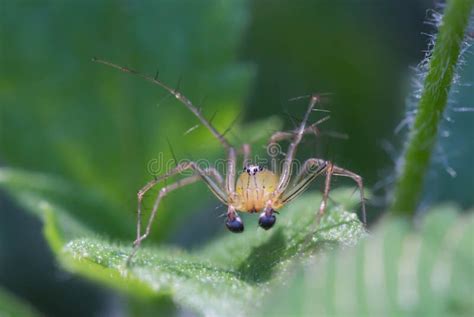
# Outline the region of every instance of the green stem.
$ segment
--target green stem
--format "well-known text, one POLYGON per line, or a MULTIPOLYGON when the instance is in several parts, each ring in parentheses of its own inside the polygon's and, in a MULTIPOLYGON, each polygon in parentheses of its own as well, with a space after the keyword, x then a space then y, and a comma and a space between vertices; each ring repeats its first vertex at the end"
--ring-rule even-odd
POLYGON ((429 69, 425 79, 422 95, 418 105, 417 112, 414 123, 410 130, 394 194, 394 198, 391 209, 395 214, 413 216, 419 201, 423 187, 424 176, 429 165, 431 154, 437 138, 438 127, 448 100, 448 95, 455 71, 469 18, 473 6, 474 0, 452 0, 448 1, 429 64, 429 69))

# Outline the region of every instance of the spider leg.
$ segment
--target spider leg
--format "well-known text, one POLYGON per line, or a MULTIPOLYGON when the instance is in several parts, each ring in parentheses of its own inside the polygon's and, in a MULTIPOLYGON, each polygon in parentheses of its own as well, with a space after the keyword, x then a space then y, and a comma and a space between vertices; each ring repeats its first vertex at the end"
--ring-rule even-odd
POLYGON ((284 205, 289 202, 305 191, 314 180, 318 176, 327 170, 328 166, 328 162, 324 160, 315 158, 309 158, 303 165, 303 167, 297 176, 296 176, 292 186, 288 188, 283 194, 281 200, 284 205))
POLYGON ((228 153, 227 165, 226 174, 226 188, 227 196, 233 196, 235 192, 236 172, 236 163, 237 157, 236 152, 234 148, 230 147, 228 153))
MULTIPOLYGON (((270 146, 278 143, 282 141, 290 140, 299 132, 294 130, 292 131, 278 131, 273 133, 269 139, 267 143, 267 149, 271 157, 271 164, 273 172, 277 172, 277 160, 276 158, 280 151, 273 153, 275 151, 269 148, 270 146)), ((307 127, 303 131, 303 135, 312 135, 316 136, 316 137, 320 135, 320 130, 317 126, 331 118, 330 116, 326 116, 321 119, 307 127)))
POLYGON ((156 215, 160 201, 166 194, 172 191, 195 182, 201 179, 205 181, 209 188, 221 202, 227 204, 226 196, 222 188, 223 184, 222 178, 216 169, 210 168, 203 170, 193 162, 188 162, 180 164, 164 175, 149 182, 138 192, 137 225, 137 235, 132 252, 127 260, 127 264, 129 263, 138 250, 142 241, 149 235, 153 221, 156 215), (164 187, 160 190, 153 206, 144 235, 141 234, 141 222, 143 198, 148 191, 156 185, 172 176, 190 169, 194 170, 197 174, 183 179, 164 187))
POLYGON ((365 201, 364 188, 363 181, 361 176, 355 173, 345 169, 335 166, 334 165, 333 173, 334 175, 339 176, 349 177, 355 181, 359 189, 360 198, 362 214, 362 219, 364 224, 366 224, 366 212, 365 201))
POLYGON ((135 70, 112 63, 108 61, 99 59, 97 58, 93 58, 92 61, 114 68, 119 70, 142 78, 165 89, 169 93, 172 95, 194 114, 201 122, 218 140, 227 151, 231 146, 228 140, 222 134, 218 132, 212 124, 204 117, 199 109, 185 96, 178 91, 178 89, 173 89, 169 86, 165 84, 161 81, 157 79, 157 76, 153 77, 140 73, 135 70))
POLYGON ((315 178, 323 173, 326 173, 325 184, 322 201, 321 202, 317 216, 318 222, 323 215, 325 211, 329 197, 331 181, 332 176, 339 176, 350 177, 356 182, 359 189, 360 195, 362 214, 362 220, 365 225, 366 221, 366 216, 364 192, 364 188, 362 178, 357 174, 345 169, 339 167, 328 161, 316 158, 309 158, 304 164, 301 170, 295 178, 294 185, 289 188, 283 193, 281 201, 284 204, 288 203, 308 188, 310 184, 315 178))
POLYGON ((243 144, 242 148, 243 154, 243 168, 244 168, 251 163, 250 156, 251 152, 251 148, 249 144, 243 144))
POLYGON ((309 176, 306 174, 310 174, 314 173, 314 169, 316 169, 319 173, 318 169, 327 167, 327 161, 317 158, 309 158, 304 162, 303 166, 296 177, 295 178, 293 182, 293 186, 297 186, 298 183, 302 181, 303 178, 309 176))
POLYGON ((317 215, 317 222, 319 223, 320 220, 324 214, 327 205, 327 201, 329 196, 331 181, 332 173, 333 175, 334 166, 331 162, 327 162, 326 175, 324 189, 322 200, 320 205, 318 214, 317 215))
POLYGON ((362 220, 365 225, 366 223, 366 214, 365 203, 364 188, 363 184, 362 177, 357 174, 345 169, 339 167, 334 165, 328 161, 328 166, 326 170, 325 188, 324 189, 323 198, 319 209, 318 216, 318 222, 324 214, 327 204, 328 196, 329 198, 330 184, 332 175, 339 176, 349 177, 355 181, 359 189, 361 205, 362 213, 362 220))
POLYGON ((293 135, 293 138, 288 148, 283 164, 282 171, 278 185, 275 194, 279 195, 284 192, 288 185, 291 177, 292 171, 292 163, 295 156, 297 147, 299 143, 300 143, 306 128, 306 124, 310 114, 312 111, 315 105, 319 100, 319 95, 313 95, 310 100, 307 110, 298 130, 297 129, 293 135))
MULTIPOLYGON (((298 131, 278 131, 274 133, 273 133, 270 138, 268 143, 270 144, 279 142, 291 139, 298 131)), ((314 134, 312 135, 318 136, 320 135, 320 131, 318 127, 320 124, 330 119, 330 116, 326 116, 321 119, 307 127, 303 130, 303 135, 314 134)))

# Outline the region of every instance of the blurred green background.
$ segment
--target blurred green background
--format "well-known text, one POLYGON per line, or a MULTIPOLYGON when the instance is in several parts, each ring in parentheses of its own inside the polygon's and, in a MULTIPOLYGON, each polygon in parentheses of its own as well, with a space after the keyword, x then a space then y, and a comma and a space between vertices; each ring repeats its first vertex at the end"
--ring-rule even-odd
MULTIPOLYGON (((327 134, 315 141, 308 138, 302 147, 301 157, 313 155, 333 160, 339 165, 359 173, 374 192, 369 217, 373 222, 383 211, 396 160, 401 149, 403 133, 393 133, 396 127, 405 117, 405 101, 410 92, 411 67, 423 58, 432 27, 424 23, 433 4, 429 1, 170 1, 3 1, 0 6, 0 165, 55 176, 70 183, 73 194, 65 202, 78 218, 102 235, 131 242, 134 235, 136 192, 152 176, 147 171, 147 163, 163 153, 165 161, 173 159, 168 141, 178 159, 215 159, 224 155, 218 144, 202 126, 186 134, 198 121, 163 91, 144 81, 91 62, 91 57, 96 56, 152 74, 159 68, 161 80, 175 87, 180 80, 180 90, 203 109, 203 113, 223 132, 237 119, 237 124, 227 135, 236 145, 254 137, 244 131, 266 135, 279 128, 292 129, 306 107, 306 101, 288 102, 290 98, 314 92, 332 93, 322 107, 331 111, 331 119, 321 127, 327 134), (263 121, 270 116, 278 116, 282 120, 263 121), (336 134, 346 134, 348 139, 336 138, 336 134)), ((0 285, 47 316, 124 315, 130 310, 117 294, 62 271, 55 263, 42 237, 40 221, 29 214, 5 192, 0 191, 0 285)), ((472 114, 448 109, 449 119, 443 126, 440 150, 433 161, 422 206, 451 199, 465 208, 474 205, 474 173, 468 164, 474 153, 472 114), (446 171, 448 165, 458 172, 453 179, 446 171)), ((190 247, 224 232, 221 215, 225 210, 201 184, 167 197, 152 235, 153 240, 190 247)), ((455 96, 458 108, 472 106, 473 93, 463 90, 455 96)), ((465 82, 474 81, 474 63, 468 63, 461 73, 465 82)), ((255 150, 264 153, 260 145, 255 150)))

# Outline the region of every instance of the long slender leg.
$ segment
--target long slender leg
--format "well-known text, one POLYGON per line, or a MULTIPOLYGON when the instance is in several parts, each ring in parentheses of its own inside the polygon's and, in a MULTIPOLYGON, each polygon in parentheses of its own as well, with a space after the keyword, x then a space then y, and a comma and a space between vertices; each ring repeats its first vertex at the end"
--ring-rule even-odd
POLYGON ((357 174, 334 165, 331 162, 316 158, 309 158, 304 164, 300 172, 295 178, 294 185, 283 193, 281 201, 284 204, 288 203, 304 191, 317 176, 323 173, 326 173, 325 184, 322 202, 321 203, 317 217, 319 221, 326 209, 329 196, 330 184, 332 176, 342 176, 351 178, 356 182, 359 189, 362 213, 362 220, 365 225, 366 223, 366 215, 365 202, 364 189, 362 177, 357 174))
MULTIPOLYGON (((138 191, 137 198, 138 205, 137 208, 137 231, 136 239, 139 239, 141 235, 141 226, 142 204, 143 199, 146 193, 157 184, 166 179, 187 169, 192 167, 184 166, 187 164, 196 165, 192 162, 179 165, 178 166, 166 174, 158 178, 154 179, 148 183, 142 188, 138 191)), ((225 203, 225 195, 223 191, 224 184, 223 179, 219 172, 214 168, 210 167, 202 171, 197 170, 199 175, 194 175, 196 176, 204 178, 205 181, 211 189, 211 190, 221 201, 225 203), (211 179, 207 176, 214 177, 211 179), (216 187, 213 189, 210 187, 216 187), (220 189, 220 192, 217 190, 220 189)))
POLYGON ((206 175, 210 175, 211 176, 214 178, 221 188, 223 188, 224 184, 223 178, 222 177, 218 171, 215 168, 211 167, 207 167, 209 168, 204 169, 206 175))
POLYGON ((324 214, 326 206, 327 206, 327 200, 328 200, 331 182, 331 178, 333 173, 334 166, 331 162, 327 162, 326 175, 325 184, 322 201, 321 202, 319 210, 317 217, 318 224, 320 220, 324 214))
POLYGON ((298 184, 305 175, 310 174, 316 169, 317 170, 318 170, 322 167, 327 167, 327 161, 317 158, 309 158, 304 162, 303 166, 296 177, 295 177, 293 182, 294 186, 298 186, 295 184, 298 184))
MULTIPOLYGON (((277 155, 282 154, 281 149, 277 144, 282 141, 291 140, 298 132, 298 130, 294 130, 292 131, 278 131, 272 134, 267 144, 267 152, 271 157, 271 161, 272 171, 277 172, 277 155)), ((330 119, 330 116, 327 116, 314 123, 307 127, 303 131, 303 136, 306 135, 311 134, 316 136, 320 136, 320 131, 318 125, 330 119)))
POLYGON ((271 169, 274 173, 278 175, 280 173, 278 169, 277 157, 279 153, 275 154, 272 154, 271 157, 271 169))
MULTIPOLYGON (((154 203, 149 220, 148 220, 144 235, 140 234, 141 227, 140 220, 137 221, 137 238, 134 242, 134 246, 132 251, 127 260, 128 265, 138 250, 140 246, 142 241, 147 238, 150 233, 152 225, 158 209, 159 205, 161 201, 166 195, 175 190, 194 183, 202 179, 200 175, 193 175, 161 188, 154 203)), ((137 218, 140 219, 141 217, 137 218)))
MULTIPOLYGON (((268 143, 271 144, 271 143, 275 143, 293 138, 296 133, 298 133, 298 131, 278 131, 274 133, 273 133, 270 138, 268 143)), ((330 116, 325 116, 325 117, 321 119, 307 127, 303 130, 303 135, 312 134, 316 136, 320 136, 320 131, 318 127, 320 124, 330 119, 330 116)))
POLYGON ((251 148, 249 144, 243 144, 242 148, 243 152, 243 168, 244 168, 251 163, 250 156, 251 152, 251 148))
POLYGON ((291 177, 292 169, 292 163, 296 153, 296 149, 302 138, 306 127, 307 120, 315 105, 319 101, 319 97, 316 95, 312 95, 311 99, 303 120, 300 126, 296 132, 293 136, 293 139, 288 148, 283 164, 282 172, 280 178, 276 191, 275 191, 277 195, 281 194, 287 187, 289 183, 291 177))
POLYGON ((226 204, 227 202, 226 196, 224 191, 222 188, 223 182, 222 177, 217 170, 211 168, 208 173, 199 168, 196 163, 192 162, 186 162, 180 164, 163 175, 152 180, 139 190, 137 194, 137 199, 138 203, 137 210, 137 240, 140 236, 141 221, 142 207, 142 201, 145 194, 152 188, 157 184, 163 181, 172 176, 180 173, 185 170, 192 169, 199 174, 208 186, 209 188, 216 196, 220 201, 226 204), (209 175, 212 175, 217 182, 217 183, 210 178, 209 175))
POLYGON ((297 176, 296 176, 292 186, 288 187, 282 195, 281 201, 284 205, 289 202, 305 191, 314 180, 318 176, 325 172, 328 167, 328 162, 324 160, 315 158, 311 158, 304 162, 302 169, 297 176))
POLYGON ((339 167, 334 165, 330 162, 327 162, 328 166, 326 173, 325 187, 321 204, 319 209, 318 216, 318 222, 324 213, 327 205, 327 201, 329 196, 330 187, 330 183, 332 175, 338 176, 342 176, 352 178, 356 182, 359 189, 361 205, 362 213, 362 220, 365 225, 366 223, 366 212, 365 203, 364 188, 363 184, 362 177, 348 170, 339 167))
POLYGON ((237 158, 236 155, 236 151, 231 147, 228 152, 228 156, 226 174, 226 187, 227 195, 232 197, 235 192, 236 167, 236 162, 237 158))
MULTIPOLYGON (((194 175, 190 177, 197 176, 203 180, 218 199, 225 204, 227 204, 227 199, 224 190, 222 187, 223 183, 222 178, 218 172, 214 168, 203 170, 194 162, 186 162, 180 164, 165 174, 149 182, 141 189, 139 191, 137 195, 138 199, 137 216, 137 237, 134 243, 139 245, 143 239, 147 238, 148 232, 141 236, 141 227, 142 205, 143 199, 146 193, 157 184, 167 179, 172 176, 180 173, 183 171, 190 169, 194 170, 199 175, 194 175), (214 177, 214 181, 210 176, 214 177)), ((151 213, 150 219, 148 223, 150 225, 154 218, 157 210, 154 206, 151 213)), ((135 248, 127 261, 128 263, 136 252, 135 248)))
POLYGON ((154 78, 138 72, 135 70, 112 63, 108 61, 102 60, 97 58, 93 58, 92 61, 117 69, 123 72, 129 73, 142 78, 161 87, 167 91, 172 95, 193 113, 201 122, 218 140, 224 147, 225 149, 229 149, 231 146, 227 139, 223 135, 217 131, 211 123, 204 117, 199 109, 193 105, 191 101, 187 97, 183 95, 178 91, 165 84, 156 78, 154 78))
POLYGON ((347 177, 351 178, 356 182, 359 189, 360 199, 361 203, 362 215, 363 223, 366 224, 366 214, 365 201, 364 188, 363 181, 361 176, 350 171, 336 166, 334 166, 334 175, 347 177))

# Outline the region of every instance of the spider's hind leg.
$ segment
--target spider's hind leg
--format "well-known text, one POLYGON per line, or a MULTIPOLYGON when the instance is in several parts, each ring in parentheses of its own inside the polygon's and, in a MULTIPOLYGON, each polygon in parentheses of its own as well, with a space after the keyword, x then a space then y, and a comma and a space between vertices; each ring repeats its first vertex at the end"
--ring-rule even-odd
POLYGON ((323 196, 317 216, 317 221, 319 222, 324 214, 326 208, 330 190, 331 182, 331 178, 333 175, 337 176, 341 176, 348 177, 352 179, 356 182, 359 189, 361 205, 362 213, 362 220, 365 225, 366 223, 366 214, 365 205, 364 188, 363 184, 362 177, 357 174, 345 169, 339 167, 328 161, 327 160, 327 164, 325 184, 323 196))

